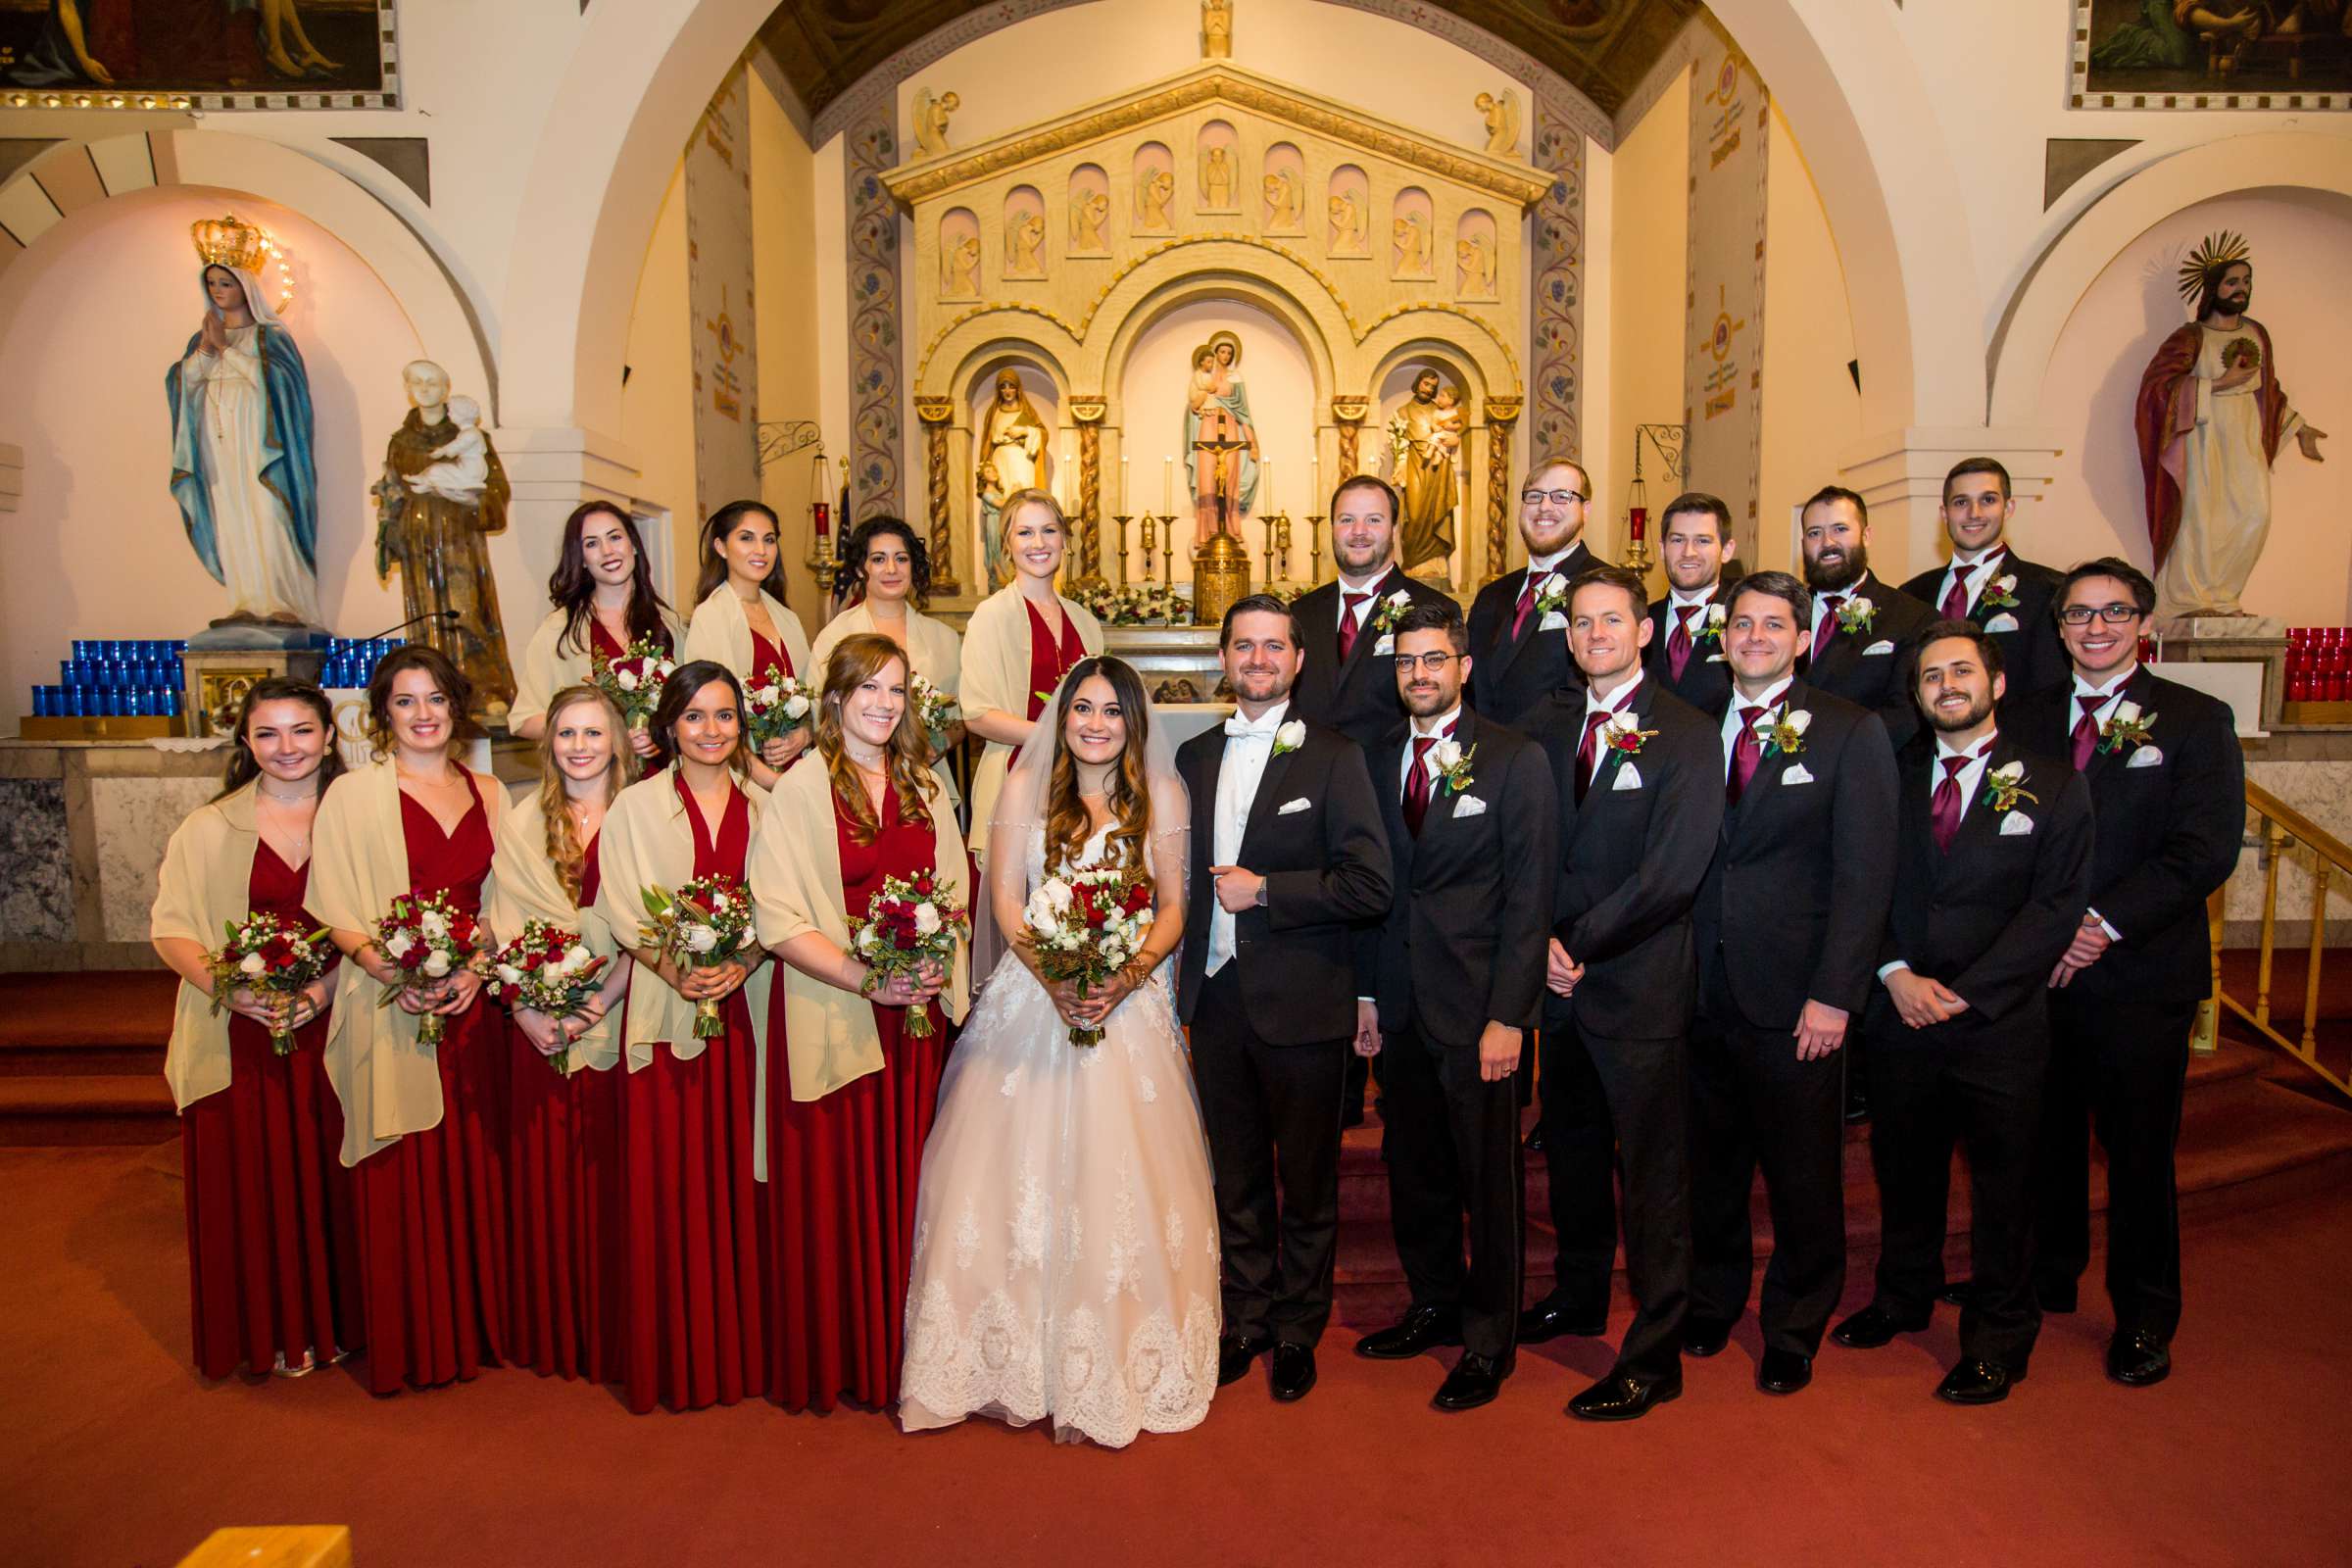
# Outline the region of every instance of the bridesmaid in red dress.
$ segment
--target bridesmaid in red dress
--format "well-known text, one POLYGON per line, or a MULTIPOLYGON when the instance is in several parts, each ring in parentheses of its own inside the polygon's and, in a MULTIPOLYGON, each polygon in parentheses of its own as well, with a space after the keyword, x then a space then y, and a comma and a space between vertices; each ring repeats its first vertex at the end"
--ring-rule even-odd
POLYGON ((513 809, 499 830, 491 924, 501 944, 514 940, 531 918, 578 933, 583 946, 606 960, 600 988, 577 1013, 558 1017, 514 1004, 509 1025, 511 1260, 508 1335, 510 1357, 543 1375, 602 1383, 620 1380, 622 1299, 619 1017, 632 964, 593 907, 599 889, 598 838, 609 808, 623 784, 622 719, 607 696, 594 686, 573 686, 550 701, 540 749, 540 786, 513 809))
MULTIPOLYGON (((675 656, 684 630, 656 589, 636 524, 628 514, 608 502, 594 501, 579 506, 566 520, 560 562, 548 584, 552 610, 533 633, 516 667, 517 692, 509 713, 509 730, 526 740, 539 740, 546 731, 549 705, 556 693, 590 680, 593 657, 621 658, 632 641, 653 641, 675 656)), ((632 734, 629 741, 638 758, 650 762, 656 755, 649 736, 632 734)))
POLYGON ((605 818, 599 841, 600 886, 595 909, 634 956, 622 1034, 627 1073, 621 1089, 624 1397, 632 1413, 736 1403, 766 1382, 765 1227, 757 1183, 760 1177, 759 1087, 770 972, 756 943, 744 958, 683 969, 655 947, 644 925, 643 892, 722 873, 741 879, 765 793, 745 787, 735 771, 741 747, 740 691, 731 673, 712 662, 681 665, 665 685, 652 729, 671 765, 621 793, 605 818), (708 1040, 694 1036, 696 1004, 721 999, 724 1034, 708 1040))
POLYGON ((370 731, 380 760, 338 780, 319 808, 312 903, 350 963, 338 994, 328 1062, 347 1116, 344 1160, 353 1170, 372 1393, 384 1394, 469 1379, 503 1359, 508 1255, 506 1039, 501 1016, 480 1003, 480 976, 469 966, 438 980, 410 983, 379 948, 374 926, 399 893, 444 894, 457 908, 479 915, 506 796, 497 780, 474 774, 452 756, 452 741, 470 734, 470 684, 437 649, 412 644, 380 662, 368 689, 370 731), (446 1033, 437 1047, 419 1041, 418 1018, 427 1011, 441 1015, 446 1033), (377 1006, 382 989, 396 986, 397 1006, 377 1006))
POLYGON ((963 1012, 969 963, 960 948, 953 963, 886 977, 853 956, 849 920, 862 918, 887 878, 933 873, 945 903, 969 908, 968 865, 960 836, 930 763, 926 732, 908 710, 906 657, 886 635, 846 637, 830 654, 813 732, 816 763, 793 770, 777 785, 752 864, 762 940, 787 965, 770 1004, 767 1087, 768 1187, 773 1239, 769 1396, 790 1410, 832 1410, 841 1397, 877 1410, 897 1400, 918 1173, 954 1031, 963 1012), (910 1032, 907 1020, 918 1007, 930 1023, 927 1035, 910 1032))
POLYGON ((165 1072, 181 1113, 194 1356, 201 1374, 218 1381, 241 1369, 297 1377, 359 1347, 362 1327, 348 1178, 336 1157, 343 1136, 342 1115, 322 1065, 331 976, 316 980, 279 1015, 279 1004, 238 986, 215 1007, 215 982, 206 962, 227 923, 266 909, 317 927, 304 908, 313 827, 321 790, 342 771, 329 704, 317 686, 274 677, 257 684, 244 700, 222 792, 176 829, 166 852, 150 927, 154 950, 182 980, 165 1072), (279 1056, 270 1039, 280 1021, 295 1026, 295 1049, 279 1056))
MULTIPOLYGON (((775 669, 780 675, 810 679, 809 643, 798 615, 787 607, 779 525, 774 512, 758 501, 729 502, 712 513, 703 528, 698 603, 689 625, 682 657, 690 660, 714 662, 730 671, 742 687, 775 669)), ((765 745, 747 766, 752 779, 765 790, 802 755, 809 741, 806 725, 765 745)))

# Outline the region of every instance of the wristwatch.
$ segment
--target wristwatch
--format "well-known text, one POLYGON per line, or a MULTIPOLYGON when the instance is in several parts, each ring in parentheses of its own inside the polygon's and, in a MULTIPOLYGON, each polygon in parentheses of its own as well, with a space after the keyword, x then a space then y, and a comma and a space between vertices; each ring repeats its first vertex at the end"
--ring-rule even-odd
POLYGON ((1254 902, 1256 906, 1262 908, 1268 906, 1268 882, 1262 878, 1255 893, 1254 902))

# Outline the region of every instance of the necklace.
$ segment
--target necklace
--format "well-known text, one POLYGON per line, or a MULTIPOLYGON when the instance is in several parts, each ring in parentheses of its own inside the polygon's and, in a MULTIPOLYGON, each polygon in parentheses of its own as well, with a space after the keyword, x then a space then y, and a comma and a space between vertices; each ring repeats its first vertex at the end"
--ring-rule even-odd
POLYGON ((315 802, 318 798, 318 792, 315 789, 292 795, 278 795, 257 786, 257 794, 262 798, 276 804, 285 805, 308 801, 315 802))

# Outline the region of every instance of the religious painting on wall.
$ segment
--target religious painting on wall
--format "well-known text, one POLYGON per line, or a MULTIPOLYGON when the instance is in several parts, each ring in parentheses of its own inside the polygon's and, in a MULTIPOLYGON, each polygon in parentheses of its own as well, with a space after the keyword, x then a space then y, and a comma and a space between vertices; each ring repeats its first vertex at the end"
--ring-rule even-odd
POLYGON ((2075 0, 2069 106, 2080 109, 2352 110, 2352 0, 2075 0))
POLYGON ((399 107, 395 0, 0 0, 0 105, 11 108, 361 109, 399 107))

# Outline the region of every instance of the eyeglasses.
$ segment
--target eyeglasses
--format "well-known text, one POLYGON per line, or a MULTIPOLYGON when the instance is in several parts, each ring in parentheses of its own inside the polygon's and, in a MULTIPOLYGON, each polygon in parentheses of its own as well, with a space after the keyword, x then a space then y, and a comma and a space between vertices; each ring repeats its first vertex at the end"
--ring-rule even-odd
POLYGON ((1524 506, 1534 507, 1547 500, 1555 505, 1584 504, 1588 499, 1587 495, 1573 490, 1556 490, 1546 491, 1531 489, 1523 492, 1520 498, 1524 506))
POLYGON ((2138 618, 2141 612, 2135 604, 2112 603, 2096 607, 2078 605, 2070 606, 2059 612, 2059 618, 2067 625, 2078 627, 2087 625, 2095 615, 2109 624, 2121 624, 2138 618))
POLYGON ((1440 651, 1420 655, 1400 654, 1395 656, 1396 664, 1399 672, 1408 676, 1413 673, 1416 665, 1434 675, 1442 673, 1447 664, 1457 657, 1453 654, 1440 651))

